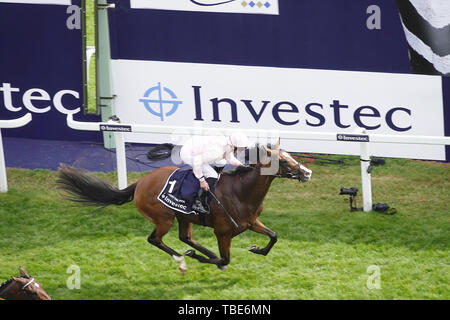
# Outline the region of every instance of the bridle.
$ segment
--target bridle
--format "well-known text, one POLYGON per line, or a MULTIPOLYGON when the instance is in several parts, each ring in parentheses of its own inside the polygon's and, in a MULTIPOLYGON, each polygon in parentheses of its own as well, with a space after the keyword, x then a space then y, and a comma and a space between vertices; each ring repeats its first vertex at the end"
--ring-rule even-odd
MULTIPOLYGON (((26 290, 24 290, 36 280, 33 278, 31 278, 31 280, 27 282, 24 286, 22 286, 21 290, 23 290, 26 294, 26 290)), ((36 282, 35 286, 39 287, 39 286, 36 282)))
MULTIPOLYGON (((298 179, 298 175, 291 172, 286 172, 283 174, 282 175, 281 170, 280 170, 279 169, 280 173, 274 175, 274 177, 279 178, 297 179, 298 179)), ((296 166, 293 168, 297 168, 297 166, 300 171, 301 169, 300 164, 297 162, 296 166)), ((281 165, 280 168, 280 169, 282 169, 281 165)))
MULTIPOLYGON (((284 173, 281 173, 281 169, 285 168, 284 167, 284 161, 280 161, 280 169, 279 171, 280 173, 275 174, 274 177, 279 178, 298 179, 299 179, 299 174, 293 174, 290 170, 284 173)), ((293 169, 298 168, 299 173, 300 172, 302 172, 301 166, 299 162, 297 160, 296 162, 296 164, 293 169)), ((280 152, 282 152, 285 150, 280 149, 280 152)))
MULTIPOLYGON (((33 294, 35 294, 27 291, 26 288, 32 284, 36 280, 33 278, 31 278, 26 284, 21 287, 21 289, 25 295, 29 296, 33 294)), ((2 291, 6 290, 11 284, 12 283, 15 281, 17 281, 12 278, 10 279, 3 284, 7 284, 2 288, 2 291)), ((35 287, 39 287, 39 284, 35 283, 35 287)), ((24 277, 20 276, 23 278, 26 278, 24 277)), ((0 299, 5 300, 1 298, 0 298, 0 299)))
MULTIPOLYGON (((295 179, 299 179, 299 175, 300 174, 293 174, 291 171, 293 170, 285 170, 288 172, 282 172, 281 168, 282 169, 286 168, 284 164, 286 160, 282 160, 284 161, 280 161, 280 167, 278 171, 278 173, 272 174, 269 175, 275 178, 282 178, 295 179)), ((298 168, 298 172, 302 172, 302 168, 301 164, 297 161, 296 160, 296 164, 293 169, 298 168)), ((260 158, 259 151, 257 153, 257 157, 256 161, 259 162, 260 158)), ((279 149, 279 152, 286 152, 282 149, 279 149)), ((250 165, 250 167, 254 167, 254 165, 250 165)), ((300 179, 300 180, 304 181, 301 178, 300 179)), ((259 146, 256 147, 259 148, 259 146)))

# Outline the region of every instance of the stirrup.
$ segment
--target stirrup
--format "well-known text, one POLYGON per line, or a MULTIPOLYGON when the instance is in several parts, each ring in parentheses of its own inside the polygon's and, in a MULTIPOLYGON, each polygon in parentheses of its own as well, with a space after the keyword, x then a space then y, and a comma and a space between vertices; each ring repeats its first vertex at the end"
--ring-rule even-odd
POLYGON ((192 207, 192 209, 198 213, 203 214, 208 214, 210 213, 209 210, 206 209, 200 200, 197 199, 192 207))

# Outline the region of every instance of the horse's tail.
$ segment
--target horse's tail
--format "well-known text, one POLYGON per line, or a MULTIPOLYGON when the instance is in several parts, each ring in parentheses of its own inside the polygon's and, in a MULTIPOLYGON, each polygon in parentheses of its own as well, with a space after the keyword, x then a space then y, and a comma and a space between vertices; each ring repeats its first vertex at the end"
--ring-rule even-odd
POLYGON ((120 190, 113 186, 109 183, 87 172, 65 165, 61 165, 59 169, 59 178, 57 181, 59 188, 66 192, 65 199, 83 204, 83 205, 96 206, 102 206, 104 207, 112 204, 117 205, 121 205, 133 200, 136 183, 129 186, 125 190, 120 190))

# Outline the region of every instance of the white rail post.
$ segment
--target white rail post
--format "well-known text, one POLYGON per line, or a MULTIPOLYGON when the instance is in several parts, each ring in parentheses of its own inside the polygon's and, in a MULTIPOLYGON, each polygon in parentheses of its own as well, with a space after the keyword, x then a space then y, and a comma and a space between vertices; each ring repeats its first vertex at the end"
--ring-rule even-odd
MULTIPOLYGON (((113 133, 115 137, 116 157, 117 168, 118 180, 118 188, 121 190, 125 189, 128 186, 127 179, 126 156, 124 136, 124 132, 117 131, 113 133)), ((107 122, 118 124, 120 121, 111 119, 107 122)))
POLYGON ((120 190, 124 189, 128 186, 127 179, 126 156, 125 148, 124 135, 122 132, 115 132, 116 152, 117 167, 118 177, 118 187, 120 190))
POLYGON ((369 147, 369 142, 360 142, 360 151, 361 173, 362 184, 363 206, 363 211, 368 212, 372 210, 372 196, 371 179, 371 175, 369 171, 370 164, 371 158, 370 160, 369 147))
POLYGON ((6 168, 2 138, 1 132, 1 128, 14 128, 21 127, 29 123, 32 119, 31 113, 28 113, 20 118, 9 120, 0 120, 0 193, 6 193, 8 190, 6 168))
POLYGON ((0 192, 2 193, 6 193, 8 189, 7 181, 6 168, 4 154, 3 145, 2 141, 1 128, 0 129, 0 192))

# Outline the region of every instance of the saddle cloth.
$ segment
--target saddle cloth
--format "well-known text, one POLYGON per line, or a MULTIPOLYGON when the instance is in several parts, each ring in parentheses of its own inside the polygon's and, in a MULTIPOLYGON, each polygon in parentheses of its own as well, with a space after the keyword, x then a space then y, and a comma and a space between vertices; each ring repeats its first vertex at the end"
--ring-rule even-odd
MULTIPOLYGON (((192 208, 200 186, 199 180, 194 176, 192 169, 184 170, 176 169, 169 177, 166 183, 157 198, 161 202, 166 206, 172 209, 185 214, 198 214, 192 208)), ((209 194, 206 200, 208 204, 211 200, 209 194)), ((211 186, 211 191, 213 191, 215 186, 211 186)))

